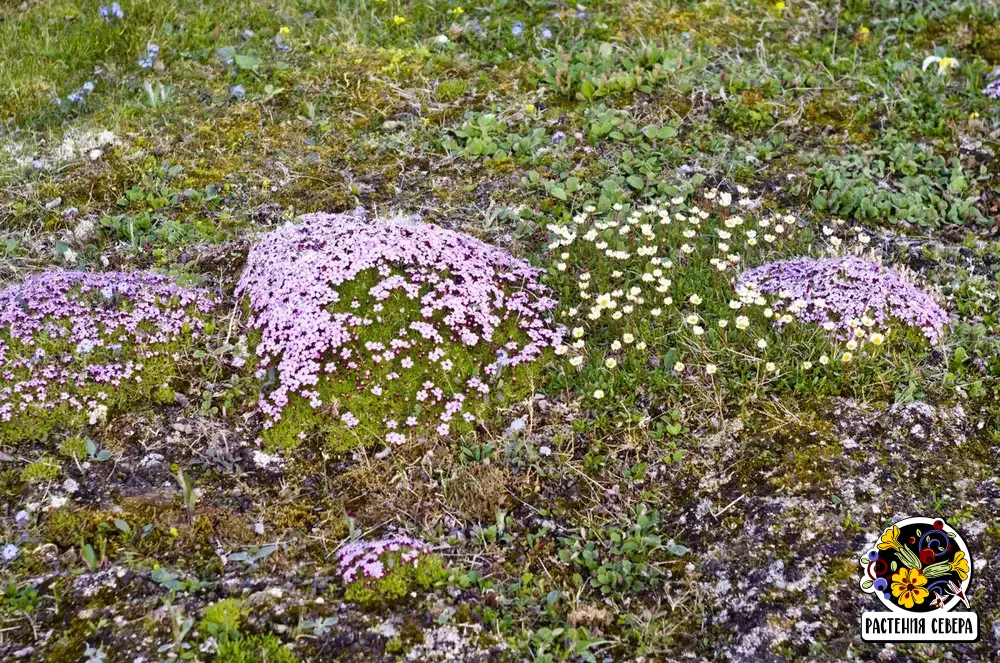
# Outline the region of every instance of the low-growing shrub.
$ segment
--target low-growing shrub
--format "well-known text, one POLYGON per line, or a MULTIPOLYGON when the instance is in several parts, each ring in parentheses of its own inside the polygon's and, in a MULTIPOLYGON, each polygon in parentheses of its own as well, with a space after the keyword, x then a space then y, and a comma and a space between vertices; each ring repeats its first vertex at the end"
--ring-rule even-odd
POLYGON ((23 283, 0 290, 0 440, 38 439, 56 426, 79 426, 101 422, 110 410, 147 398, 150 392, 176 373, 176 363, 183 351, 205 330, 207 314, 214 308, 213 298, 205 291, 180 287, 163 276, 145 272, 96 274, 58 270, 27 277, 23 283))
POLYGON ((461 234, 412 219, 368 222, 361 211, 353 215, 314 214, 299 224, 288 224, 264 237, 251 251, 237 291, 249 297, 252 327, 259 331, 257 375, 264 381, 260 407, 266 415, 265 442, 289 447, 312 433, 320 434, 335 448, 344 449, 381 440, 399 445, 412 435, 444 435, 464 433, 497 402, 525 394, 537 360, 550 348, 561 344, 562 333, 549 318, 555 303, 538 280, 538 270, 508 253, 461 234))
POLYGON ((851 154, 838 159, 830 159, 810 169, 814 191, 813 206, 818 210, 863 221, 875 221, 932 227, 951 224, 982 224, 988 221, 974 205, 983 180, 989 179, 984 167, 980 173, 967 172, 958 160, 947 161, 929 149, 910 144, 900 144, 888 149, 878 149, 862 154, 851 154))
POLYGON ((577 45, 566 51, 560 51, 540 61, 542 82, 555 92, 567 98, 590 101, 617 94, 627 95, 636 92, 651 92, 654 86, 667 78, 669 72, 679 69, 697 57, 683 51, 677 51, 650 46, 634 50, 606 42, 577 45))

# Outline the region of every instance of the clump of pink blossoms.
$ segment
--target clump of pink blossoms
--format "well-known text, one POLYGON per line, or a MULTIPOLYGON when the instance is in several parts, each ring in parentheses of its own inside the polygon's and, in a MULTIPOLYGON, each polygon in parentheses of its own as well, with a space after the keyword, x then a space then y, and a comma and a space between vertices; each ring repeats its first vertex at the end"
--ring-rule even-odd
POLYGON ((418 539, 405 536, 397 536, 369 541, 351 541, 339 549, 336 554, 338 561, 338 572, 344 584, 349 584, 357 580, 379 580, 389 573, 385 563, 387 554, 398 555, 400 565, 411 564, 417 566, 420 557, 429 554, 430 548, 428 544, 418 539))
POLYGON ((940 341, 949 316, 929 295, 903 280, 899 274, 890 268, 852 256, 839 258, 803 258, 773 262, 744 272, 737 280, 737 288, 765 294, 776 294, 781 299, 772 306, 777 311, 786 310, 802 321, 824 325, 844 338, 849 336, 862 319, 869 318, 878 328, 885 328, 892 319, 918 327, 931 342, 940 341))
POLYGON ((165 377, 161 372, 176 361, 181 337, 196 338, 205 325, 201 316, 214 308, 214 299, 205 291, 180 287, 164 276, 143 272, 98 274, 64 270, 57 270, 26 277, 23 283, 0 290, 0 424, 20 421, 19 434, 40 433, 60 423, 59 416, 93 421, 95 412, 106 412, 107 406, 130 399, 137 392, 146 393, 165 377))
POLYGON ((445 435, 465 430, 475 418, 474 407, 484 401, 502 375, 508 384, 516 380, 512 373, 539 358, 546 349, 561 344, 563 330, 552 324, 551 313, 556 304, 539 280, 540 270, 502 250, 465 235, 414 219, 369 221, 361 210, 353 214, 306 216, 301 224, 288 224, 266 235, 251 251, 237 291, 248 297, 252 314, 250 324, 260 331, 258 375, 265 380, 260 406, 268 418, 265 428, 281 444, 293 444, 311 429, 321 429, 340 439, 382 439, 398 445, 417 432, 445 435))

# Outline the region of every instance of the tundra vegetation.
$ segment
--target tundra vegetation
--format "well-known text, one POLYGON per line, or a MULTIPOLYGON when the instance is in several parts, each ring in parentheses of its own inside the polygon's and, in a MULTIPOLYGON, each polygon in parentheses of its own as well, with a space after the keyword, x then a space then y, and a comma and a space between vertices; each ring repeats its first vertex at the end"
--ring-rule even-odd
POLYGON ((987 660, 1000 656, 1000 482, 1000 7, 986 1, 532 0, 294 0, 28 1, 0 6, 0 658, 6 661, 356 661, 987 660), (878 608, 858 587, 858 558, 892 522, 916 515, 940 518, 964 536, 981 636, 976 643, 875 645, 860 641, 859 611, 878 608))

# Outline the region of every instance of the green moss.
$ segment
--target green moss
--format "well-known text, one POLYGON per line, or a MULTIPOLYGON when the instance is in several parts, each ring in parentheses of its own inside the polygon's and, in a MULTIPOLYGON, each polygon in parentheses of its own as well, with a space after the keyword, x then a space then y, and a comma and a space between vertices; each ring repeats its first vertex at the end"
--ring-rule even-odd
POLYGON ((283 645, 281 641, 276 636, 268 634, 234 638, 224 638, 219 644, 219 650, 215 659, 216 663, 295 663, 299 660, 296 654, 283 645))
POLYGON ((446 102, 452 102, 464 96, 468 88, 468 83, 460 79, 448 79, 441 82, 435 91, 435 96, 438 100, 446 102))
POLYGON ((229 598, 214 603, 206 607, 202 627, 205 631, 213 634, 220 633, 237 632, 241 626, 243 605, 238 599, 229 598))
POLYGON ((85 438, 78 436, 70 436, 62 441, 59 446, 59 454, 70 458, 83 459, 87 457, 87 443, 85 438))
POLYGON ((374 581, 359 579, 348 585, 345 592, 345 599, 369 607, 395 602, 417 590, 427 591, 447 579, 448 575, 439 556, 432 554, 419 556, 416 563, 401 563, 399 554, 388 553, 381 558, 388 571, 384 577, 374 581))
POLYGON ((42 482, 49 481, 58 478, 61 472, 60 464, 53 458, 46 456, 36 461, 31 463, 22 469, 20 475, 21 480, 27 483, 42 482))
POLYGON ((152 399, 154 403, 161 405, 171 405, 175 403, 175 392, 169 387, 164 385, 156 388, 152 394, 152 399))

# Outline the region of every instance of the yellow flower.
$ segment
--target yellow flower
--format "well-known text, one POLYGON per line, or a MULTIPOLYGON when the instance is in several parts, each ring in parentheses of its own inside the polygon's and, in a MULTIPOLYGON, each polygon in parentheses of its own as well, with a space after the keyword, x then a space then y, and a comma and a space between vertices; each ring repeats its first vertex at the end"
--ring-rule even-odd
POLYGON ((171 527, 169 531, 170 535, 175 537, 179 535, 179 532, 176 527, 171 527))
POLYGON ((460 6, 453 9, 452 9, 451 13, 456 16, 462 15, 464 13, 464 9, 460 6))
POLYGON ((927 584, 927 579, 919 569, 903 567, 892 577, 892 594, 896 597, 899 604, 907 609, 912 609, 915 604, 920 605, 929 594, 928 590, 923 586, 927 584))
POLYGON ((900 528, 894 525, 891 529, 887 529, 883 534, 877 547, 881 550, 894 549, 899 549, 899 543, 898 538, 900 534, 900 528))
POLYGON ((406 23, 407 19, 405 17, 398 15, 393 16, 393 21, 394 25, 398 26, 406 23))
POLYGON ((776 10, 779 12, 783 10, 786 6, 784 2, 780 0, 774 4, 775 11, 776 10))
POLYGON ((279 33, 281 36, 286 37, 290 35, 291 31, 290 27, 286 26, 284 26, 280 28, 279 33))
POLYGON ((850 362, 853 358, 853 354, 850 352, 844 352, 841 358, 842 362, 846 363, 850 362))
POLYGON ((884 341, 884 336, 880 333, 875 333, 871 334, 870 339, 869 339, 872 344, 876 346, 880 346, 884 341))
POLYGON ((968 561, 965 558, 965 553, 961 551, 958 551, 949 565, 952 570, 958 573, 960 579, 964 581, 968 577, 969 569, 968 561))

